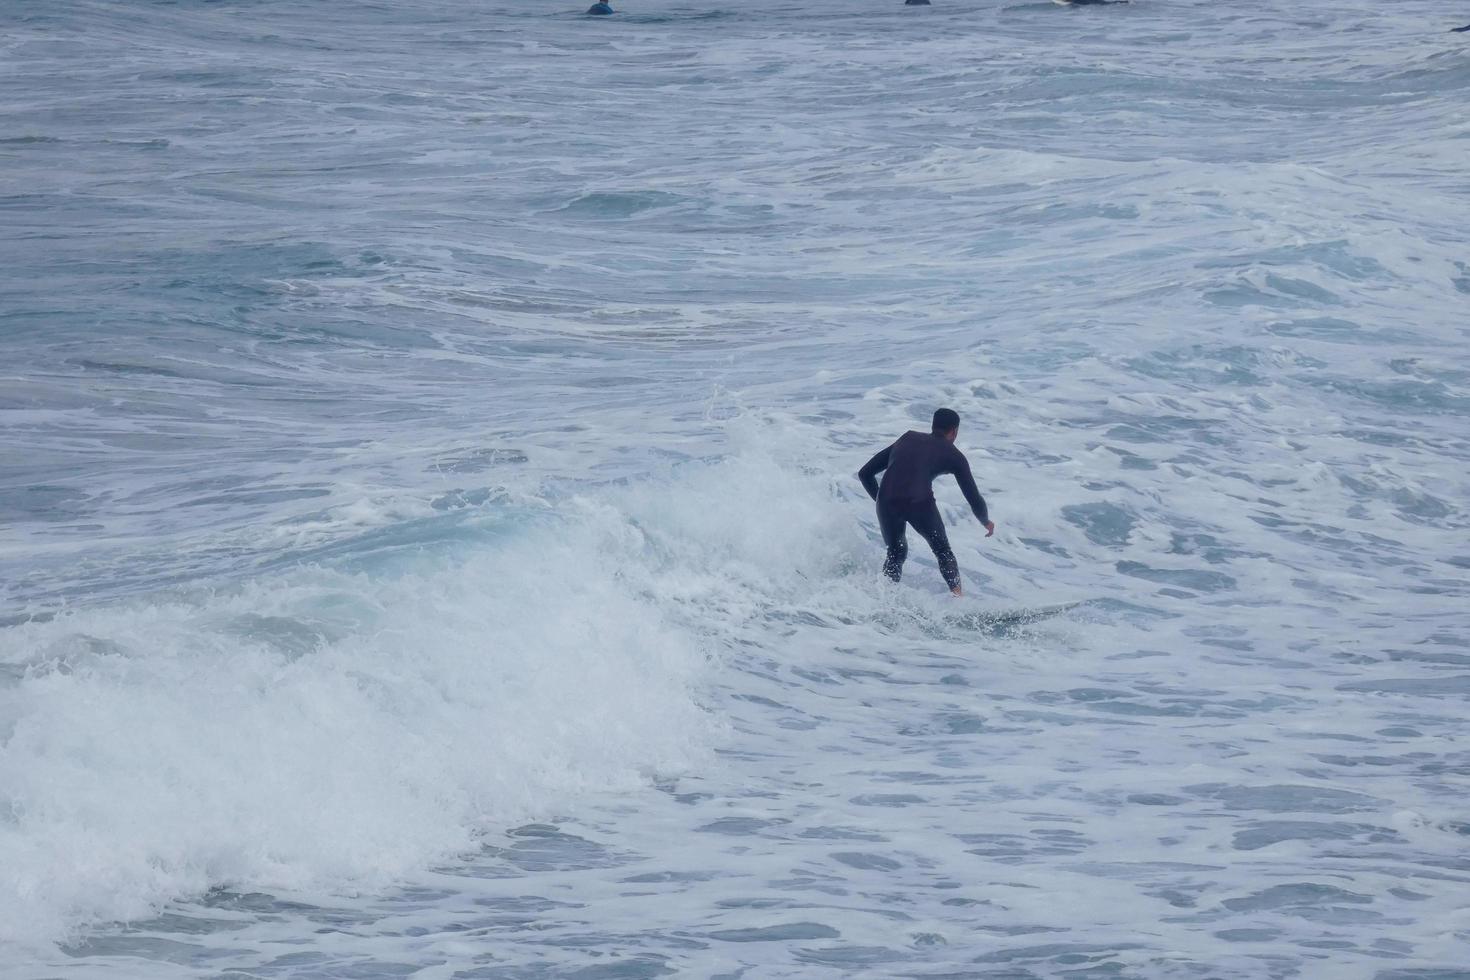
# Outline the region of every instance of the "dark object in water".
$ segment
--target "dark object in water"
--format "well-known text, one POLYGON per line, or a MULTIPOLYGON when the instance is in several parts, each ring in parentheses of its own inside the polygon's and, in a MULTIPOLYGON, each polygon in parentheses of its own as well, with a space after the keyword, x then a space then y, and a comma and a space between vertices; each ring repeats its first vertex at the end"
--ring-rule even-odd
POLYGON ((599 0, 595 3, 585 12, 589 15, 610 15, 616 13, 606 0, 599 0))
POLYGON ((1462 27, 1451 29, 1451 32, 1470 32, 1470 23, 1462 27))
POLYGON ((931 5, 931 0, 904 0, 905 5, 931 5))

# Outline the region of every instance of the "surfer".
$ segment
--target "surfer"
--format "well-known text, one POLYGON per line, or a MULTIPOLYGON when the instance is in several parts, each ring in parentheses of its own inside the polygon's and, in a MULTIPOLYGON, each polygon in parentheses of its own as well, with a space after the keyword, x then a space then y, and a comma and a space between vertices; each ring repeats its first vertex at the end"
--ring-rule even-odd
POLYGON ((872 457, 857 474, 869 496, 876 502, 880 528, 887 551, 883 571, 889 579, 898 582, 907 556, 906 525, 912 525, 932 548, 945 582, 956 597, 962 595, 958 565, 933 495, 932 481, 941 474, 954 475, 975 516, 987 528, 987 537, 993 535, 995 526, 989 519, 986 503, 976 487, 966 458, 954 445, 960 422, 957 412, 943 407, 934 413, 930 434, 911 430, 872 457), (884 471, 881 487, 876 476, 884 471))

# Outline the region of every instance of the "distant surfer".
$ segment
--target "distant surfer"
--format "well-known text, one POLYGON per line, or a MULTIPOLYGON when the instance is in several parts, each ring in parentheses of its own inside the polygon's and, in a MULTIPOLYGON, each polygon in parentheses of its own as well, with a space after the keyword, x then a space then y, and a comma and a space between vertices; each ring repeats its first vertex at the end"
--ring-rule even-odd
POLYGON ((955 596, 963 595, 958 566, 931 488, 933 480, 944 473, 954 475, 976 518, 987 528, 987 537, 993 535, 996 526, 989 519, 986 503, 977 489, 965 456, 954 445, 961 419, 952 409, 940 408, 934 413, 930 434, 911 430, 872 457, 857 474, 869 496, 876 502, 880 529, 887 551, 883 571, 890 580, 899 581, 907 553, 906 527, 912 525, 931 547, 947 586, 955 596), (884 472, 881 486, 876 476, 884 472))
POLYGON ((587 15, 598 16, 606 16, 616 13, 606 0, 597 0, 587 11, 587 15))

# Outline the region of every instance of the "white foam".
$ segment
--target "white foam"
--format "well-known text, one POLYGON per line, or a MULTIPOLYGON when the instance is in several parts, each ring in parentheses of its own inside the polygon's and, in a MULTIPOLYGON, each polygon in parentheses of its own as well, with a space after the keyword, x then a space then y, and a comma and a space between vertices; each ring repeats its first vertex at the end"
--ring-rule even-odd
POLYGON ((468 555, 420 559, 372 574, 309 570, 254 582, 236 592, 128 604, 76 613, 0 633, 0 659, 27 672, 0 695, 5 741, 0 756, 7 817, 0 824, 0 937, 11 940, 54 939, 92 921, 140 917, 169 899, 215 887, 365 888, 474 847, 480 831, 535 816, 553 815, 589 791, 634 788, 653 772, 676 772, 703 755, 713 721, 697 704, 707 658, 699 637, 673 625, 643 589, 683 578, 684 565, 664 571, 646 564, 642 536, 613 506, 571 508, 563 520, 537 520, 468 555))

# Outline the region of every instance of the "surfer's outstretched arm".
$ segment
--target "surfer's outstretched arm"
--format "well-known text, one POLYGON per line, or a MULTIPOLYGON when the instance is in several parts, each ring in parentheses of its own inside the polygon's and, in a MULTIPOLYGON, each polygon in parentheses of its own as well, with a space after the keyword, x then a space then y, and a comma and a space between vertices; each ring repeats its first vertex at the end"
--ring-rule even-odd
POLYGON ((989 519, 987 506, 974 481, 967 461, 962 456, 955 466, 954 475, 967 502, 980 523, 987 528, 987 537, 992 536, 994 532, 994 523, 989 519))
POLYGON ((887 469, 892 446, 890 445, 873 456, 859 471, 858 477, 867 493, 875 502, 878 498, 879 484, 877 478, 877 474, 887 469))

